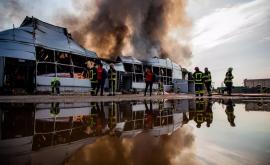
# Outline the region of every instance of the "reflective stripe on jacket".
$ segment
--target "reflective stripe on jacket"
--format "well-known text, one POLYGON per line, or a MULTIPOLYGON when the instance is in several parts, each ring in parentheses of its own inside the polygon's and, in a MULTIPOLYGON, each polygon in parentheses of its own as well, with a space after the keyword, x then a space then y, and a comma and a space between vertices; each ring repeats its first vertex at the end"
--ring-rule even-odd
POLYGON ((203 78, 205 82, 211 82, 211 73, 210 72, 206 72, 205 74, 204 72, 203 78))
POLYGON ((117 75, 116 70, 112 69, 109 69, 108 74, 108 79, 111 80, 116 80, 117 79, 117 75))
POLYGON ((196 72, 194 72, 193 77, 195 84, 202 84, 203 82, 203 73, 200 71, 196 72))
POLYGON ((227 72, 225 78, 224 82, 227 83, 228 82, 232 82, 233 77, 234 78, 231 72, 227 72))
POLYGON ((97 69, 95 68, 91 68, 89 71, 89 77, 90 81, 94 83, 95 82, 97 82, 97 69))

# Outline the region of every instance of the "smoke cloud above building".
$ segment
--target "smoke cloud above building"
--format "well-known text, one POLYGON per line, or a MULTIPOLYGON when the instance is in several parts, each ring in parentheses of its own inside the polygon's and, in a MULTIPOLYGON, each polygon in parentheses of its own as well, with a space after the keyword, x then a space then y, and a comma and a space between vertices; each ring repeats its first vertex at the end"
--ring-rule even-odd
POLYGON ((67 26, 71 32, 73 38, 79 41, 84 46, 97 52, 100 57, 115 59, 116 56, 121 55, 131 55, 140 59, 144 59, 155 56, 165 58, 169 57, 177 63, 187 63, 191 56, 191 52, 189 40, 189 31, 191 23, 186 14, 185 10, 186 4, 186 0, 121 0, 114 1, 110 0, 99 0, 95 1, 89 0, 85 0, 80 3, 74 1, 74 6, 78 12, 76 15, 72 14, 63 16, 59 20, 61 24, 67 26))

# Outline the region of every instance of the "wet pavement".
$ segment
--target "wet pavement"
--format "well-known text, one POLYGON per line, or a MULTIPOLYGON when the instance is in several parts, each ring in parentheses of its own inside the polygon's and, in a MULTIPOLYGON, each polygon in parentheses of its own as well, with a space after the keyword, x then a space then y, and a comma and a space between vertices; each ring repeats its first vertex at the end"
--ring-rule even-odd
POLYGON ((253 98, 239 99, 223 98, 177 99, 161 99, 133 101, 87 102, 79 102, 73 103, 69 102, 35 103, 0 103, 0 164, 102 164, 128 164, 136 165, 147 164, 226 164, 270 164, 270 98, 253 98))

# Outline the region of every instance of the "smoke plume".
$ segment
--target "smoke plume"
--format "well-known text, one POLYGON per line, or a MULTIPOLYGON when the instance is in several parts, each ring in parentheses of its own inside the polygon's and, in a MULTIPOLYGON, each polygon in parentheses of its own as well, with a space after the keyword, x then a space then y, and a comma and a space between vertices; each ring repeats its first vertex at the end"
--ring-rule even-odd
POLYGON ((169 57, 179 63, 183 63, 188 62, 188 60, 191 55, 188 39, 188 34, 190 22, 185 13, 186 0, 116 0, 97 0, 93 2, 92 0, 84 0, 82 4, 78 4, 78 1, 74 1, 77 11, 76 15, 66 15, 61 18, 61 24, 68 27, 71 31, 73 37, 83 45, 89 49, 97 52, 100 57, 115 59, 116 56, 121 55, 131 55, 140 59, 144 59, 155 56, 166 58, 169 57))
POLYGON ((131 139, 126 138, 122 139, 115 137, 107 136, 100 138, 93 144, 88 145, 80 150, 67 160, 64 164, 94 164, 105 165, 109 164, 122 165, 147 165, 151 164, 160 165, 195 164, 199 163, 196 160, 193 146, 194 140, 194 136, 191 131, 190 127, 184 127, 169 135, 163 135, 159 137, 154 137, 146 133, 139 134, 135 138, 131 139))

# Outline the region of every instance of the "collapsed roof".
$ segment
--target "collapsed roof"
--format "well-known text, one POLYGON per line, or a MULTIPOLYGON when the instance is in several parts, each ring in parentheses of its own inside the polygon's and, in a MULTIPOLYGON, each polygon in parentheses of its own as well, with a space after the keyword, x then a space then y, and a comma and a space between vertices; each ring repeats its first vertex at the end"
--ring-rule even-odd
POLYGON ((68 33, 67 29, 65 28, 52 25, 37 19, 33 17, 26 17, 19 28, 15 28, 7 30, 0 32, 0 56, 17 58, 24 59, 32 60, 36 60, 35 53, 35 47, 38 46, 48 49, 79 55, 88 57, 93 58, 97 58, 96 53, 88 50, 79 45, 76 41, 74 41, 68 33))
POLYGON ((116 60, 116 61, 126 63, 137 64, 141 64, 143 63, 134 57, 132 56, 118 56, 116 60))

